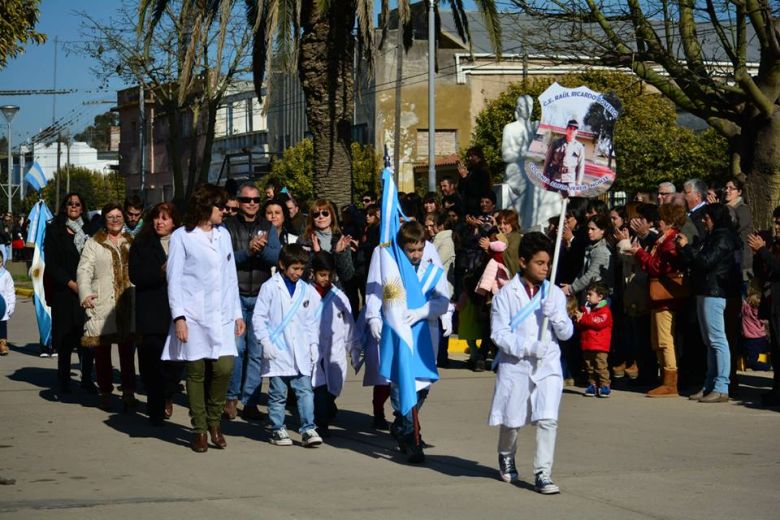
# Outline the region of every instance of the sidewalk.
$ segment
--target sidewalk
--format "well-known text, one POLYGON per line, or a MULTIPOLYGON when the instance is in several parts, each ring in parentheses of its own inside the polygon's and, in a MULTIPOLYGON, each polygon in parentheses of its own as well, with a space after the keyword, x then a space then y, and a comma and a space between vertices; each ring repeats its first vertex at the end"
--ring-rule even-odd
MULTIPOLYGON (((533 431, 522 431, 517 465, 523 482, 514 486, 497 480, 495 445, 498 431, 485 425, 495 376, 490 372, 478 374, 462 369, 444 369, 420 415, 424 437, 430 445, 425 466, 409 466, 395 452, 388 434, 371 430, 371 390, 362 387, 359 379, 351 375, 338 402, 340 410, 333 436, 319 449, 271 446, 262 425, 237 420, 223 425, 229 447, 199 455, 188 450, 189 422, 183 399, 178 400, 171 423, 161 430, 148 427, 145 416, 104 413, 96 407, 97 397, 75 393, 71 403, 57 402, 49 388, 55 377, 56 359, 37 357, 37 332, 31 300, 20 298, 15 316, 9 324, 12 353, 0 359, 0 418, 5 426, 0 434, 0 477, 17 479, 15 485, 0 486, 0 518, 47 519, 268 518, 333 519, 403 518, 469 520, 500 518, 645 519, 777 519, 778 511, 780 413, 737 402, 709 405, 691 402, 684 398, 648 399, 638 392, 618 391, 608 400, 585 398, 567 388, 562 405, 554 477, 563 494, 545 497, 530 491, 533 431)), ((746 398, 757 400, 760 388, 770 384, 768 373, 747 373, 746 398)), ((292 437, 298 442, 294 419, 287 419, 292 437)))

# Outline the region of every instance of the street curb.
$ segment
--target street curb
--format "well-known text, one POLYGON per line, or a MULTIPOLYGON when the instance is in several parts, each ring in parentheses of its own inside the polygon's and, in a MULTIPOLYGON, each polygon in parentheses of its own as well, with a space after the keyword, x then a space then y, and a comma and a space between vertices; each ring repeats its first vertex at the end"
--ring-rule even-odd
POLYGON ((16 287, 15 292, 17 296, 28 297, 32 297, 34 293, 34 289, 21 288, 17 288, 16 287))

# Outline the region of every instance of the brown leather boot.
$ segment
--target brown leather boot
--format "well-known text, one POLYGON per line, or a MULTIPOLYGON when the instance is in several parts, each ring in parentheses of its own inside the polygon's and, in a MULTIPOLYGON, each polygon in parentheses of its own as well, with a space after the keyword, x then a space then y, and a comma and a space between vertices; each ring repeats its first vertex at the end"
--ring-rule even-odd
POLYGON ((649 391, 646 395, 649 397, 674 397, 678 396, 677 383, 677 370, 672 371, 663 369, 663 383, 658 387, 649 391))
POLYGON ((621 363, 621 364, 613 366, 613 377, 617 379, 622 378, 626 375, 626 367, 625 363, 621 363))
POLYGON ((633 364, 625 367, 625 374, 628 378, 632 380, 636 380, 637 379, 639 375, 639 370, 638 365, 639 364, 635 363, 633 364))
POLYGON ((223 412, 223 417, 228 420, 234 420, 236 417, 238 412, 237 407, 238 399, 229 399, 226 400, 223 412))
POLYGON ((204 432, 196 432, 192 440, 190 445, 192 450, 197 453, 202 453, 207 451, 208 449, 207 434, 204 432))
POLYGON ((224 437, 222 434, 220 426, 216 425, 217 426, 209 426, 209 431, 211 438, 212 443, 219 449, 224 449, 226 446, 226 442, 224 437))
POLYGON ((8 354, 9 350, 6 339, 0 339, 0 356, 4 356, 8 354))

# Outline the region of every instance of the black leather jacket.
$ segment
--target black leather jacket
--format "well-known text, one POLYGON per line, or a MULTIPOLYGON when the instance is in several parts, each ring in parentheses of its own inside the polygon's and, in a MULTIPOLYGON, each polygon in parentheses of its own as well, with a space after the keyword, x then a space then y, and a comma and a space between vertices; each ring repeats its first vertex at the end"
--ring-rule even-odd
POLYGON ((687 244, 681 251, 682 256, 690 270, 693 290, 696 295, 726 298, 739 295, 742 277, 739 263, 742 245, 738 235, 730 229, 718 228, 705 235, 703 240, 694 246, 687 244))
POLYGON ((281 248, 275 228, 259 214, 254 222, 246 222, 241 214, 225 219, 224 226, 230 234, 236 262, 239 291, 240 296, 257 296, 261 286, 271 275, 271 268, 276 265, 281 248), (248 250, 250 240, 257 235, 258 231, 263 231, 269 234, 269 240, 266 246, 256 255, 250 254, 248 250))

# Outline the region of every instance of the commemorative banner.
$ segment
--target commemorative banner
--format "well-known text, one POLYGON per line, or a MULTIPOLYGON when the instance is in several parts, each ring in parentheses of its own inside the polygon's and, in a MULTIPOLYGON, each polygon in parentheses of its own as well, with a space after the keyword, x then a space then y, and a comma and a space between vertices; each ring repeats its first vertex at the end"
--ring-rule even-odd
POLYGON ((572 89, 554 83, 538 97, 543 112, 541 120, 526 155, 525 168, 527 177, 539 188, 572 197, 595 197, 608 191, 616 179, 613 131, 620 112, 620 105, 615 94, 605 95, 583 86, 572 89))

